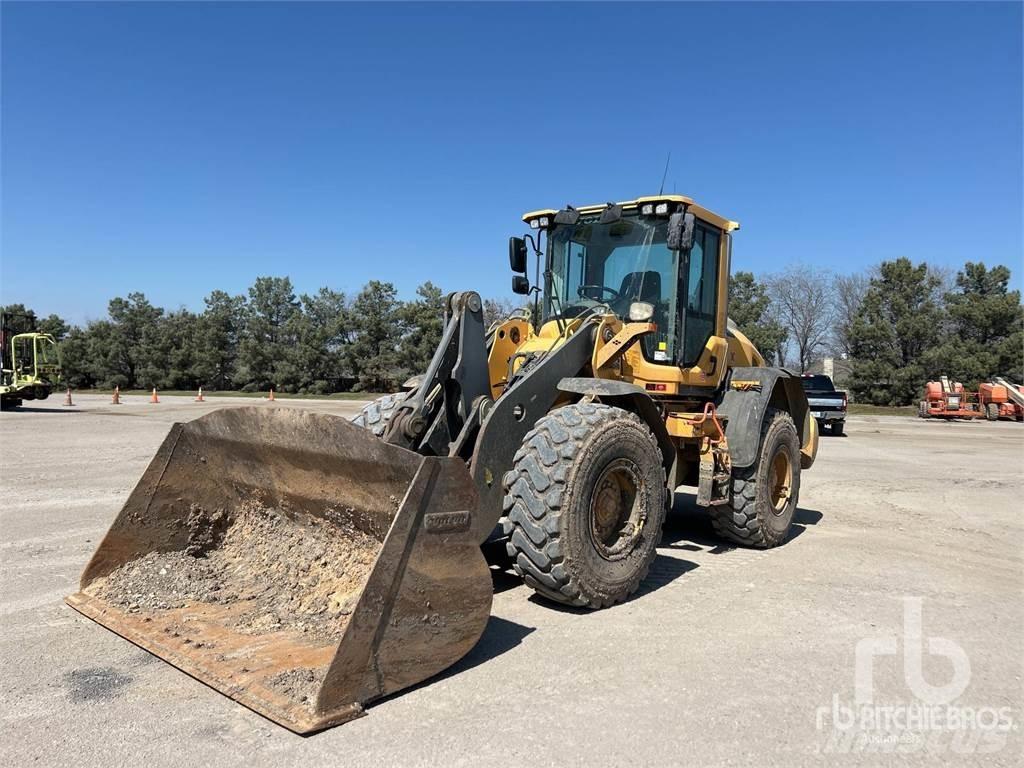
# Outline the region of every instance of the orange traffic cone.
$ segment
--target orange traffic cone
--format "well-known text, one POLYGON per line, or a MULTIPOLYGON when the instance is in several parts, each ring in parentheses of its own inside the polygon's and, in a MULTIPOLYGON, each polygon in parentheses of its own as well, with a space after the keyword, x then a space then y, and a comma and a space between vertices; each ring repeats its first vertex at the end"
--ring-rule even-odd
POLYGON ((158 403, 160 402, 158 396, 157 391, 158 390, 154 387, 152 391, 150 402, 153 403, 158 403))
POLYGON ((64 402, 64 406, 73 406, 74 404, 72 401, 72 395, 70 387, 67 388, 66 397, 64 402))
POLYGON ((195 398, 195 402, 205 402, 205 399, 204 399, 202 387, 199 387, 197 397, 195 398))
POLYGON ((272 387, 269 391, 268 401, 275 401, 274 391, 272 387))
POLYGON ((119 392, 119 386, 115 386, 115 389, 113 393, 111 404, 117 405, 121 404, 119 392))

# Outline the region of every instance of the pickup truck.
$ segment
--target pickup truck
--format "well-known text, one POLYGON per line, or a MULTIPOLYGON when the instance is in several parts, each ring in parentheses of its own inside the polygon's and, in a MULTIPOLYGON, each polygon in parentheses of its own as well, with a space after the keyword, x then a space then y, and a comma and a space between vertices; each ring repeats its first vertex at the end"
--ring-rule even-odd
POLYGON ((835 436, 843 436, 847 409, 847 393, 835 389, 832 379, 828 375, 812 374, 804 374, 801 380, 812 414, 816 419, 821 430, 828 426, 830 433, 835 436))

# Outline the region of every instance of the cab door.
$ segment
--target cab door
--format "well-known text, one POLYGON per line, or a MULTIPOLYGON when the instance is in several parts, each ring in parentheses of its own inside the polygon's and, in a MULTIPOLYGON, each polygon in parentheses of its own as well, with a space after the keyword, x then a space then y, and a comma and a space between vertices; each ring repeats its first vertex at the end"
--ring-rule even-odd
POLYGON ((680 272, 679 301, 679 342, 677 346, 677 362, 681 370, 683 386, 716 388, 725 376, 728 346, 726 336, 726 308, 724 299, 728 283, 728 260, 725 247, 726 238, 722 230, 698 220, 695 227, 693 244, 689 253, 683 256, 680 272))

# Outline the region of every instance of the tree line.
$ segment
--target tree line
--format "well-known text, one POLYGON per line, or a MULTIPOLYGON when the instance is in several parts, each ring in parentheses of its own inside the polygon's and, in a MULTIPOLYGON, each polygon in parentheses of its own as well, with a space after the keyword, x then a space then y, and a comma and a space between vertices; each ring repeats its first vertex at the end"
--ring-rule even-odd
MULTIPOLYGON (((325 287, 312 294, 296 294, 289 277, 259 277, 244 295, 232 295, 216 289, 205 298, 203 311, 167 310, 153 305, 142 292, 110 300, 107 318, 72 327, 56 314, 34 322, 27 317, 32 313, 21 304, 2 307, 22 329, 51 333, 59 342, 64 382, 73 388, 139 388, 262 391, 320 394, 342 391, 393 392, 408 377, 424 371, 441 337, 444 295, 431 281, 420 285, 413 300, 401 301, 392 283, 371 281, 352 297, 325 287)), ((483 303, 488 322, 513 310, 513 302, 489 299, 483 303)))
MULTIPOLYGON (((312 294, 297 294, 288 277, 259 277, 244 295, 232 295, 216 289, 205 298, 202 312, 157 308, 140 292, 110 300, 106 318, 75 327, 53 314, 34 323, 59 340, 65 381, 73 388, 139 388, 268 391, 320 394, 343 391, 389 392, 426 368, 441 336, 444 294, 433 282, 420 285, 413 300, 401 301, 392 283, 371 281, 353 296, 324 287, 312 294)), ((1010 269, 969 262, 956 274, 902 258, 882 263, 862 273, 843 275, 795 264, 778 274, 735 273, 729 281, 729 316, 771 363, 804 373, 826 356, 844 361, 838 383, 848 388, 853 400, 882 405, 904 405, 918 401, 925 382, 946 374, 971 388, 997 374, 1024 380, 1024 316, 1019 291, 1009 291, 1010 269)), ((484 301, 485 320, 488 325, 517 307, 511 300, 484 301)), ((21 304, 2 309, 27 314, 21 304)))
POLYGON ((919 401, 925 383, 944 374, 972 389, 1000 374, 1018 382, 1024 380, 1024 311, 1019 290, 1009 290, 1010 270, 1005 266, 986 267, 983 263, 968 262, 956 273, 899 257, 859 273, 844 275, 800 265, 757 279, 751 272, 738 272, 730 278, 730 317, 746 333, 770 363, 805 372, 826 356, 842 361, 843 384, 855 401, 879 405, 907 405, 919 401))

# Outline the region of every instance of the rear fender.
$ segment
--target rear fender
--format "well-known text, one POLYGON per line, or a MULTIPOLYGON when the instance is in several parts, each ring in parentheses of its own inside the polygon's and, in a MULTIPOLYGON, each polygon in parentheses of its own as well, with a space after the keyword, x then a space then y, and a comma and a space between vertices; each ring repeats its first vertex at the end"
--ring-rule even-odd
POLYGON ((764 367, 738 367, 731 370, 724 392, 716 406, 719 415, 727 419, 725 428, 732 465, 738 468, 750 467, 756 460, 760 445, 761 426, 768 406, 790 414, 801 437, 801 468, 806 469, 811 467, 816 457, 818 438, 817 422, 812 417, 799 378, 785 369, 764 367))

